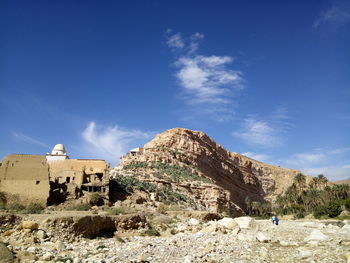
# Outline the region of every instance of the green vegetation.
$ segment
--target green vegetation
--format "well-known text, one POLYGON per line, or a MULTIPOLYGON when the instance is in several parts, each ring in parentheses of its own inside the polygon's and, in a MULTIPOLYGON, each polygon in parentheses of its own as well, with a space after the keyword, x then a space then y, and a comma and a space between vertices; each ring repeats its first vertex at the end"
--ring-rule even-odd
POLYGON ((130 193, 132 193, 134 188, 141 191, 154 192, 156 191, 156 187, 155 185, 150 183, 144 182, 140 180, 135 177, 129 176, 118 175, 114 180, 116 182, 117 182, 121 189, 122 188, 125 192, 130 193))
POLYGON ((90 196, 90 200, 89 202, 91 206, 99 206, 104 204, 104 201, 102 196, 98 193, 92 193, 90 196))
POLYGON ((127 207, 114 207, 116 208, 112 208, 106 212, 110 215, 113 215, 128 214, 136 212, 134 209, 127 207))
MULTIPOLYGON (((183 167, 166 163, 156 162, 149 163, 145 162, 136 162, 123 166, 123 169, 132 169, 145 168, 147 167, 158 170, 158 172, 155 176, 162 179, 165 179, 164 175, 170 176, 173 180, 177 182, 186 181, 200 181, 206 183, 211 183, 213 182, 209 179, 203 176, 199 176, 197 172, 197 168, 192 165, 188 167, 183 167)), ((180 152, 176 152, 176 154, 181 154, 180 152)))
POLYGON ((174 191, 170 188, 166 187, 163 187, 157 190, 157 191, 159 199, 161 202, 167 205, 174 204, 181 202, 187 202, 191 200, 186 196, 176 191, 174 191))
POLYGON ((148 164, 147 162, 137 162, 133 163, 126 165, 123 166, 123 169, 127 169, 125 170, 132 169, 145 168, 149 165, 148 164))
POLYGON ((142 235, 145 236, 160 236, 160 234, 158 230, 152 225, 149 225, 148 229, 143 232, 142 235))
POLYGON ((25 213, 32 214, 39 214, 43 213, 43 212, 45 208, 44 206, 39 203, 32 203, 30 204, 29 204, 25 210, 25 213))
POLYGON ((153 162, 151 165, 152 168, 154 168, 158 169, 160 176, 162 175, 166 175, 171 176, 172 179, 177 182, 186 181, 200 181, 206 183, 211 183, 213 182, 209 179, 205 177, 199 176, 196 171, 194 173, 193 171, 194 169, 183 167, 177 165, 173 165, 166 163, 161 163, 153 162))
POLYGON ((79 204, 66 208, 66 210, 79 211, 89 211, 91 209, 91 205, 87 203, 82 203, 84 204, 79 204))
POLYGON ((338 216, 341 212, 342 208, 350 209, 350 185, 342 184, 329 186, 327 178, 322 174, 313 178, 311 182, 307 186, 306 177, 300 173, 295 176, 293 184, 286 190, 284 194, 277 197, 276 204, 277 205, 276 210, 279 214, 295 214, 295 218, 303 218, 305 214, 312 213, 315 218, 333 218, 338 216))
POLYGON ((45 209, 45 208, 42 204, 38 203, 32 203, 27 206, 17 203, 11 203, 6 206, 6 208, 7 210, 12 211, 19 213, 26 214, 42 214, 45 209))
POLYGON ((12 203, 8 205, 7 208, 8 210, 12 211, 21 212, 19 211, 23 211, 27 208, 23 205, 18 203, 12 203))

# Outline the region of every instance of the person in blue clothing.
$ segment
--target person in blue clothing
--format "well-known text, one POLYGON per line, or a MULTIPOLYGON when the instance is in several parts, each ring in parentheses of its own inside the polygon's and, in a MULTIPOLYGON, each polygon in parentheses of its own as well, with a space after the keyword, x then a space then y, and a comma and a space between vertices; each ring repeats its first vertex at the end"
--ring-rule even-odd
POLYGON ((280 224, 279 223, 279 220, 276 215, 273 215, 272 218, 272 223, 276 225, 280 224))

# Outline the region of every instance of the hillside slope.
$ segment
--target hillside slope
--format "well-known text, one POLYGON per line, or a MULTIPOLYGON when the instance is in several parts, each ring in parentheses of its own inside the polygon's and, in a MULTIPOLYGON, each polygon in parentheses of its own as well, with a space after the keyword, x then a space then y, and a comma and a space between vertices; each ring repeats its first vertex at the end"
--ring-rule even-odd
POLYGON ((218 144, 203 132, 180 128, 174 128, 159 134, 142 148, 133 151, 122 157, 118 166, 111 173, 115 175, 120 174, 135 176, 142 180, 154 183, 158 185, 165 185, 191 196, 206 209, 211 208, 219 210, 226 208, 238 211, 246 208, 246 200, 259 201, 272 201, 292 183, 294 176, 300 171, 278 167, 260 162, 239 154, 228 151, 218 144))

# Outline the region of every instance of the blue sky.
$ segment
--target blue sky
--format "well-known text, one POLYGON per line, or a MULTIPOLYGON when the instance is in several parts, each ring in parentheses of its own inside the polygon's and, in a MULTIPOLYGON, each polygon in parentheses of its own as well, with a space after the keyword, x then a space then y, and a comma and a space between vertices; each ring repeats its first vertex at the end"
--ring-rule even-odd
POLYGON ((159 133, 171 128, 180 127, 203 131, 230 151, 238 152, 265 162, 301 170, 307 174, 316 175, 322 173, 332 180, 350 178, 350 1, 153 1, 0 1, 0 109, 2 121, 0 128, 0 157, 15 153, 45 154, 57 143, 64 143, 71 158, 105 158, 114 165, 122 154, 134 147, 142 145, 159 133))

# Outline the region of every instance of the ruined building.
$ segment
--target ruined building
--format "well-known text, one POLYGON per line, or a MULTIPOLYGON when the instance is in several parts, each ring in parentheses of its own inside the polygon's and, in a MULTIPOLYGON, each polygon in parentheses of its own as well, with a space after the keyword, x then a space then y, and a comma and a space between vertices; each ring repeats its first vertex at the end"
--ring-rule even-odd
POLYGON ((45 155, 34 155, 12 154, 4 158, 0 166, 0 191, 6 193, 8 197, 8 202, 26 203, 35 202, 46 204, 57 204, 68 200, 77 199, 89 192, 97 192, 101 194, 108 203, 109 177, 109 165, 104 160, 90 159, 70 159, 66 152, 65 148, 62 144, 58 144, 53 148, 52 152, 45 155))

